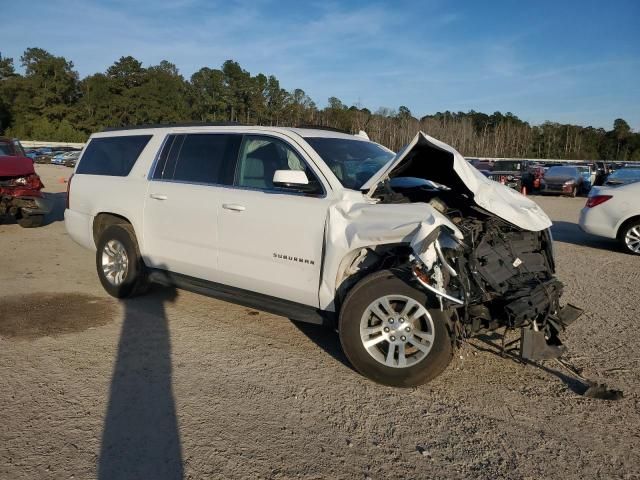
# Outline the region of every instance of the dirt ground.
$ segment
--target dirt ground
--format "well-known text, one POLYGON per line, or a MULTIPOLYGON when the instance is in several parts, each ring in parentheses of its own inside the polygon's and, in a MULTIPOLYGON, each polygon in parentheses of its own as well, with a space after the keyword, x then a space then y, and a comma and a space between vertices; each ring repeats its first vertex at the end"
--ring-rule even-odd
POLYGON ((387 388, 370 382, 348 367, 335 333, 186 292, 157 288, 148 296, 123 302, 107 297, 96 278, 93 253, 76 246, 67 235, 62 220, 67 167, 37 166, 57 207, 44 228, 24 229, 15 224, 0 225, 0 402, 0 479, 92 478, 372 478, 640 478, 640 341, 637 334, 640 315, 640 259, 617 251, 616 243, 581 234, 575 223, 584 199, 534 197, 552 217, 559 276, 567 284, 564 300, 585 308, 586 314, 563 335, 571 353, 566 358, 588 378, 624 390, 624 399, 614 402, 581 397, 581 387, 556 362, 524 366, 496 354, 497 338, 484 337, 464 346, 445 373, 426 386, 409 390, 387 388))

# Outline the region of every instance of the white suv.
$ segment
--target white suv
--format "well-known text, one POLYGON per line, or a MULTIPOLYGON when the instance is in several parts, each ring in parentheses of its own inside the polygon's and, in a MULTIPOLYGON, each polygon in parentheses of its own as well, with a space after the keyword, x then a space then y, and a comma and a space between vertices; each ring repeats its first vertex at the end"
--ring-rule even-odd
POLYGON ((575 308, 559 308, 562 285, 555 277, 549 219, 535 203, 506 187, 485 178, 451 147, 420 132, 398 155, 366 138, 329 130, 225 125, 168 126, 106 131, 92 135, 79 160, 69 186, 69 206, 65 213, 66 230, 77 243, 96 251, 97 274, 107 293, 120 298, 143 292, 149 280, 169 284, 300 320, 336 326, 347 357, 360 372, 378 382, 399 386, 412 386, 431 380, 448 366, 456 342, 476 332, 501 327, 523 329, 521 352, 525 358, 542 358, 560 354, 558 331, 578 314, 575 308))

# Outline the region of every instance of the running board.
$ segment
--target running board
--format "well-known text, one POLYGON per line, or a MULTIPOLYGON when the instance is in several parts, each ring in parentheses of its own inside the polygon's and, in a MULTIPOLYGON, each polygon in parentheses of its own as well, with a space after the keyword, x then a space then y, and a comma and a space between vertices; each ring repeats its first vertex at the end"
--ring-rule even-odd
POLYGON ((310 306, 222 284, 158 269, 150 269, 149 281, 167 286, 172 286, 239 305, 286 317, 293 320, 319 325, 334 326, 334 315, 330 312, 326 312, 310 306))

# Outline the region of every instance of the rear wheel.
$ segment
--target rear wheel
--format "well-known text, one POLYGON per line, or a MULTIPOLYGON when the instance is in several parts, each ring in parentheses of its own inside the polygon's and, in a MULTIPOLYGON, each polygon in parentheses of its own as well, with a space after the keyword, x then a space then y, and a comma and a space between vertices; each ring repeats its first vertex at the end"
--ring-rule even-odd
POLYGON ((453 348, 447 325, 447 313, 427 306, 428 297, 425 292, 416 289, 406 282, 401 271, 381 271, 368 276, 358 283, 347 296, 341 310, 339 328, 341 342, 346 355, 355 368, 363 375, 382 384, 401 387, 410 387, 426 383, 440 374, 448 365, 452 357, 453 348))
POLYGON ((635 220, 623 226, 618 237, 623 248, 626 252, 637 255, 640 255, 640 220, 635 220))
POLYGON ((147 285, 146 271, 141 257, 133 228, 128 224, 116 224, 108 227, 101 234, 97 243, 96 260, 97 272, 102 285, 109 294, 117 298, 131 297, 144 292, 147 285))
POLYGON ((39 227, 43 224, 44 220, 44 215, 38 214, 40 215, 27 215, 23 214, 17 221, 20 226, 24 228, 34 228, 39 227))

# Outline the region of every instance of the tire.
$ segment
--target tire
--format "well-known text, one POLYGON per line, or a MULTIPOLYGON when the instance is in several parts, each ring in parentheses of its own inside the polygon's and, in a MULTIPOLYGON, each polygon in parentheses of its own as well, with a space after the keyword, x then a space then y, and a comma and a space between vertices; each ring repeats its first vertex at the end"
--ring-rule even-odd
POLYGON ((640 255, 640 220, 634 220, 622 226, 618 235, 618 239, 624 251, 630 254, 636 255, 640 255))
POLYGON ((21 227, 26 228, 34 228, 39 227, 43 224, 44 220, 44 215, 39 214, 37 215, 24 215, 16 221, 21 227))
POLYGON ((96 258, 96 265, 98 276, 103 287, 108 294, 117 298, 128 298, 144 293, 147 288, 147 272, 141 257, 133 227, 128 224, 115 224, 107 227, 101 234, 97 243, 96 258), (109 274, 104 270, 107 265, 113 266, 109 274))
MULTIPOLYGON (((411 286, 406 279, 407 274, 399 270, 385 270, 367 276, 352 288, 342 305, 339 321, 339 332, 341 344, 347 357, 356 370, 366 377, 381 384, 398 387, 413 387, 430 381, 443 372, 450 362, 453 354, 453 347, 447 323, 447 313, 427 306, 429 299, 426 293, 411 286), (371 306, 386 298, 394 312, 383 319, 372 313, 371 306), (412 313, 405 319, 400 314, 403 307, 412 304, 407 313, 412 313), (369 328, 380 329, 379 333, 362 333, 365 325, 369 328), (365 336, 367 341, 377 343, 368 349, 365 345, 365 336), (420 340, 431 332, 430 343, 420 340), (389 360, 389 350, 392 344, 394 338, 393 356, 389 360), (406 354, 403 367, 400 363, 402 352, 406 354), (390 318, 396 318, 392 325, 390 318), (386 340, 379 340, 386 335, 386 340)), ((378 312, 385 314, 379 307, 378 312)))

